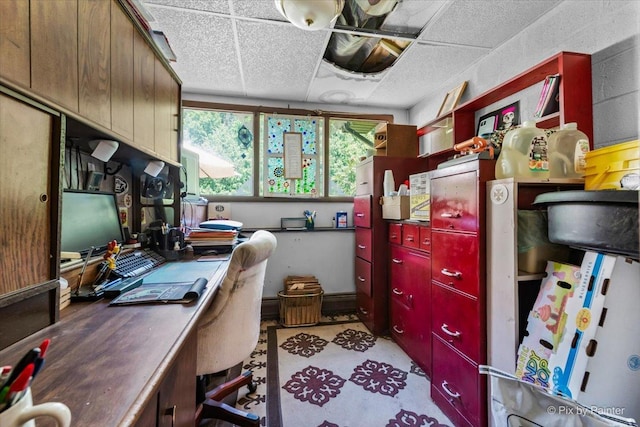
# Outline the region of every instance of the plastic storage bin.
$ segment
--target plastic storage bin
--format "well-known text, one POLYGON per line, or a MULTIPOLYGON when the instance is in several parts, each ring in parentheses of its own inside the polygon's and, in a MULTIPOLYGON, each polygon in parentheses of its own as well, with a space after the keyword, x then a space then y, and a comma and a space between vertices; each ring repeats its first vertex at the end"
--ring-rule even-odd
POLYGON ((625 189, 634 190, 640 189, 639 185, 640 179, 640 140, 635 140, 606 147, 594 150, 586 154, 585 159, 586 163, 585 174, 585 190, 625 189))
POLYGON ((547 205, 548 214, 548 235, 550 242, 564 244, 601 252, 624 255, 639 260, 638 199, 638 191, 603 190, 601 191, 565 191, 546 193, 537 196, 534 203, 547 205))

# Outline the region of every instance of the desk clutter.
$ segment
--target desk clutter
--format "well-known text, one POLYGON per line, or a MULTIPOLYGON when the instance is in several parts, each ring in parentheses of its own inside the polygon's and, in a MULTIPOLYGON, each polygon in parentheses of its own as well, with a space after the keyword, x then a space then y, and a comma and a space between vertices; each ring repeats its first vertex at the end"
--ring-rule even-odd
POLYGON ((28 425, 34 425, 32 419, 42 416, 46 416, 54 418, 59 426, 66 427, 70 426, 71 414, 69 408, 61 403, 47 403, 33 406, 30 387, 36 377, 44 366, 46 352, 50 344, 50 339, 44 339, 41 344, 25 353, 15 366, 8 365, 0 367, 0 425, 10 427, 28 425))
POLYGON ((280 305, 280 321, 282 325, 287 327, 300 326, 308 326, 317 324, 320 319, 323 293, 323 289, 315 276, 309 275, 303 276, 287 276, 284 280, 284 290, 278 293, 280 305))
POLYGON ((195 253, 199 253, 209 251, 215 251, 219 253, 223 253, 230 252, 233 247, 238 243, 238 237, 243 224, 239 222, 230 220, 208 220, 199 224, 199 227, 190 229, 184 241, 193 247, 195 253))

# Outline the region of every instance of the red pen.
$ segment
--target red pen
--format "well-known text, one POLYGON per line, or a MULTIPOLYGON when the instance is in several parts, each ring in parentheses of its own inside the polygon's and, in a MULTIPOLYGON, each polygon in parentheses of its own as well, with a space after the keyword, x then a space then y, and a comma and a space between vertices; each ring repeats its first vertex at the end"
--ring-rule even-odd
POLYGON ((40 348, 40 352, 39 356, 35 359, 34 364, 34 370, 32 376, 34 379, 36 376, 42 368, 45 360, 44 357, 50 343, 50 339, 45 339, 41 344, 39 347, 40 348))
POLYGON ((34 364, 30 362, 25 368, 18 376, 15 381, 11 384, 6 400, 10 406, 14 404, 21 398, 28 387, 34 370, 34 364))

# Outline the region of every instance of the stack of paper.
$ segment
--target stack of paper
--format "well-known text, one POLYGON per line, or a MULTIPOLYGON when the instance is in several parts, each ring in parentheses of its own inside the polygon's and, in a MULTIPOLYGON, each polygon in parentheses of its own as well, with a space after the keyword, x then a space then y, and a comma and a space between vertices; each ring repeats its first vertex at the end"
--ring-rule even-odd
POLYGON ((194 247, 211 246, 231 246, 237 244, 238 234, 238 230, 215 230, 203 228, 196 228, 191 230, 191 231, 185 240, 194 247))

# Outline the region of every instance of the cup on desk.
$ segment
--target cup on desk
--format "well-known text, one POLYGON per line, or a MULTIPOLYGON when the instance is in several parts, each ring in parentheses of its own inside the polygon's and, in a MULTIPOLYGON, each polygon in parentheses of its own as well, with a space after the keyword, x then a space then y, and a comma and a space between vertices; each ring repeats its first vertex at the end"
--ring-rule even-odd
POLYGON ((56 402, 49 402, 33 406, 31 391, 29 387, 23 396, 13 405, 0 413, 0 425, 3 427, 35 427, 34 418, 43 416, 53 418, 56 422, 58 427, 69 427, 71 420, 71 413, 68 407, 62 403, 56 402))

